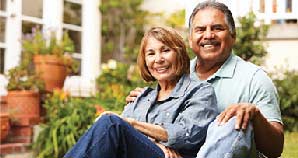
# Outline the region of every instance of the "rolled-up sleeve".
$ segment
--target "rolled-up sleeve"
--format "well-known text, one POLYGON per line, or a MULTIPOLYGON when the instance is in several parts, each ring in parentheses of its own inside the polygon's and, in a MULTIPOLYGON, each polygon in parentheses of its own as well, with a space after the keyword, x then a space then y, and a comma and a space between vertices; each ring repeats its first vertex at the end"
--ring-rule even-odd
MULTIPOLYGON (((179 110, 178 115, 174 122, 170 123, 161 123, 161 126, 167 130, 168 136, 168 142, 162 142, 164 145, 169 146, 179 151, 181 150, 185 151, 190 150, 198 150, 204 142, 206 135, 208 126, 215 118, 218 114, 216 99, 214 91, 210 84, 207 83, 200 86, 194 87, 191 91, 187 92, 185 99, 183 101, 184 106, 179 110)), ((162 114, 167 116, 167 113, 162 114)))

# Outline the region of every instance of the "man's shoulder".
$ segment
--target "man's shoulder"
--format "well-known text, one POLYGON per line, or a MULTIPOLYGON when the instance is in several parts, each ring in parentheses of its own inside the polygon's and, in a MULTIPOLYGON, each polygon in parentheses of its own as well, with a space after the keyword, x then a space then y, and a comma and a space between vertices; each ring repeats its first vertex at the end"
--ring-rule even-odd
POLYGON ((235 72, 239 74, 243 75, 247 77, 250 76, 255 76, 258 72, 262 72, 266 73, 265 72, 262 68, 262 67, 259 66, 252 63, 248 61, 246 61, 235 55, 236 56, 233 56, 234 59, 232 60, 236 60, 237 63, 235 68, 235 72))

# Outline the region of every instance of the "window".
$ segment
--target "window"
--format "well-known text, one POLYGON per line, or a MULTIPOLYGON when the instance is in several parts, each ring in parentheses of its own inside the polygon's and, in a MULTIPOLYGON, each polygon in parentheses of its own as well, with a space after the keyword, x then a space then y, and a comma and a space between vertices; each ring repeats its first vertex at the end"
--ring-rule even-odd
POLYGON ((6 9, 6 0, 0 0, 0 10, 5 11, 6 9))
POLYGON ((272 12, 275 13, 277 12, 277 0, 273 0, 272 3, 272 12))
POLYGON ((0 17, 0 42, 3 42, 4 44, 5 40, 5 24, 6 18, 2 17, 0 17))
POLYGON ((265 0, 260 0, 260 13, 264 13, 265 11, 265 0))
POLYGON ((81 6, 81 4, 71 2, 67 1, 64 1, 64 11, 63 22, 67 24, 71 24, 79 26, 81 26, 81 9, 82 11, 81 6))
POLYGON ((2 48, 0 48, 0 74, 3 74, 4 72, 4 56, 5 58, 4 53, 4 49, 2 48))
POLYGON ((78 61, 79 65, 79 70, 78 74, 72 74, 75 75, 80 75, 81 73, 81 56, 82 32, 82 26, 81 28, 82 22, 82 2, 79 0, 64 0, 63 20, 63 31, 67 31, 70 37, 73 41, 75 45, 75 53, 73 54, 73 58, 78 61))
POLYGON ((38 18, 42 18, 43 8, 43 0, 22 0, 22 14, 26 16, 34 17, 38 18))
POLYGON ((291 13, 292 11, 292 0, 286 0, 286 11, 287 13, 291 13))

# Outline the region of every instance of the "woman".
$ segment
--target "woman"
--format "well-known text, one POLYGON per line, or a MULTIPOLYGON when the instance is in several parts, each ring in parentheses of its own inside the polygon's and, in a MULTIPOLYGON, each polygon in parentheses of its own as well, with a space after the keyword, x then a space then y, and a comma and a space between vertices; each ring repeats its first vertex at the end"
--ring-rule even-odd
POLYGON ((142 39, 140 51, 138 57, 138 63, 143 79, 148 82, 157 81, 158 84, 156 89, 146 88, 140 96, 133 102, 128 104, 120 117, 110 113, 102 115, 90 129, 82 136, 78 142, 65 156, 74 158, 91 157, 98 157, 102 158, 111 157, 146 158, 163 157, 168 153, 179 154, 171 156, 195 157, 197 153, 204 141, 209 123, 214 120, 218 113, 215 95, 211 86, 204 82, 193 81, 189 77, 189 60, 183 40, 174 30, 158 27, 154 27, 147 32, 142 39))

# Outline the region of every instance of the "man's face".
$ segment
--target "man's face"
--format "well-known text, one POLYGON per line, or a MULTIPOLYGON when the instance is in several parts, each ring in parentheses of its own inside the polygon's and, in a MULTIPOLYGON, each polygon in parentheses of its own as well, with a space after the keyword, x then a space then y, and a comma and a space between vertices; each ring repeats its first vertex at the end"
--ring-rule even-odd
POLYGON ((211 62, 222 63, 229 57, 232 47, 234 43, 235 39, 231 34, 228 27, 227 23, 226 23, 224 14, 220 11, 216 9, 211 8, 207 8, 197 12, 193 19, 192 27, 190 31, 189 42, 190 46, 194 52, 198 57, 200 62, 211 62))

